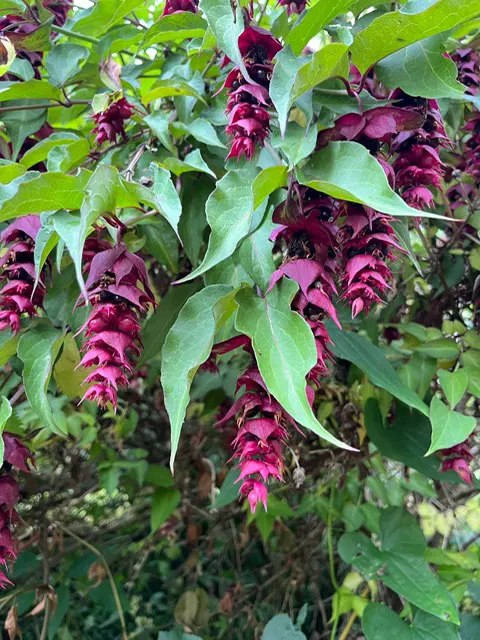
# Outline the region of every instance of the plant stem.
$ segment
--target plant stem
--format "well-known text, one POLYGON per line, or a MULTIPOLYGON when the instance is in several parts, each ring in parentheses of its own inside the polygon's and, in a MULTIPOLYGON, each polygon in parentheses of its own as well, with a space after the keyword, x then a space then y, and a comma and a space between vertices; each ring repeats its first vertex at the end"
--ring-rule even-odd
POLYGON ((76 38, 93 44, 99 44, 99 39, 86 35, 72 31, 63 27, 58 27, 60 26, 55 25, 54 30, 58 33, 76 38))
POLYGON ((9 106, 0 108, 0 113, 28 110, 41 109, 47 109, 57 107, 62 107, 69 108, 75 105, 90 105, 92 101, 88 100, 70 100, 69 103, 59 102, 44 104, 18 105, 9 106))
POLYGON ((124 615, 117 587, 115 583, 113 575, 105 558, 99 550, 91 544, 77 535, 65 526, 59 523, 57 523, 60 529, 64 531, 68 535, 76 540, 87 548, 98 557, 104 567, 105 570, 109 579, 119 618, 122 630, 122 640, 128 640, 128 634, 124 615))
MULTIPOLYGON (((348 640, 350 631, 356 618, 358 614, 354 610, 350 615, 344 628, 338 640, 348 640)), ((359 595, 364 598, 368 595, 369 589, 368 583, 359 595)))

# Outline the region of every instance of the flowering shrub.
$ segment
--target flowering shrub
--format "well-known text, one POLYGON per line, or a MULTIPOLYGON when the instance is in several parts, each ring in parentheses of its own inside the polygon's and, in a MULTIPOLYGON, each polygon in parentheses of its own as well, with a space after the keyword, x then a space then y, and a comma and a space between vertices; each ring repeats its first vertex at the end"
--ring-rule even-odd
POLYGON ((2 623, 7 637, 72 638, 313 638, 383 640, 386 630, 397 638, 479 638, 478 419, 480 394, 480 222, 479 1, 342 2, 193 0, 142 1, 0 0, 0 575, 2 623))

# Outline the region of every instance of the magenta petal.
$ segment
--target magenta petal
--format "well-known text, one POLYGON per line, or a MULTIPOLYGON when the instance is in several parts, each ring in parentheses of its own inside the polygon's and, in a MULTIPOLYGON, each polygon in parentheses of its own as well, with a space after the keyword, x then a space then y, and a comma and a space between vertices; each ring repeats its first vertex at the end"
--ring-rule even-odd
POLYGON ((335 308, 329 297, 325 293, 319 289, 315 288, 311 288, 308 293, 308 301, 321 309, 325 310, 329 314, 331 318, 340 329, 342 329, 341 325, 338 319, 335 308))

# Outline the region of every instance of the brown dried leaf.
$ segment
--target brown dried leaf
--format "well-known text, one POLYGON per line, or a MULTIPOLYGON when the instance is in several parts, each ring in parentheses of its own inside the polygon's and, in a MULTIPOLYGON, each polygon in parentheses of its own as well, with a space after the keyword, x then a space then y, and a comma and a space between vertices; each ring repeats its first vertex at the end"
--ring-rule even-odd
POLYGON ((99 67, 100 75, 102 82, 107 86, 114 91, 121 90, 121 80, 120 82, 121 66, 115 62, 110 55, 106 60, 101 62, 99 67))
POLYGON ((22 638, 22 634, 18 622, 18 612, 17 605, 13 605, 9 610, 5 622, 4 627, 8 634, 9 640, 15 640, 18 636, 18 638, 22 638))
POLYGON ((90 567, 88 571, 88 579, 91 581, 96 581, 91 588, 96 588, 102 583, 106 576, 106 571, 104 565, 96 560, 90 567))

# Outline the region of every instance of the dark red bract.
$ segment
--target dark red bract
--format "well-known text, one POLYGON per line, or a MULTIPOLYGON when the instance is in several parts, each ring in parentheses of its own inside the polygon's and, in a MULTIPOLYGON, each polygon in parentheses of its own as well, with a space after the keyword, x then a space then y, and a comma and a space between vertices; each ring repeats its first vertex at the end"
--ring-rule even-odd
POLYGON ((96 135, 96 142, 100 145, 105 141, 116 142, 119 135, 126 141, 126 133, 124 127, 125 120, 129 119, 133 112, 133 108, 124 97, 112 104, 104 111, 93 115, 96 125, 93 130, 96 135))

